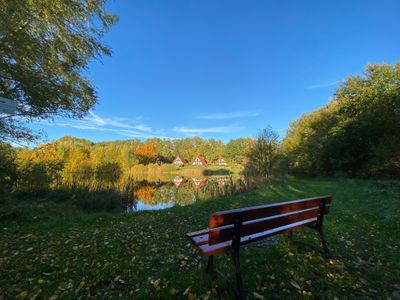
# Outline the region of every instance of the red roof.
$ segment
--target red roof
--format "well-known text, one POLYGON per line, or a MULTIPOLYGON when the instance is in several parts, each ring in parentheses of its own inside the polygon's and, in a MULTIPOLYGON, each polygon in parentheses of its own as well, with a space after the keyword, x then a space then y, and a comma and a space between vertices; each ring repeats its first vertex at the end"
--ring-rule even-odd
POLYGON ((207 163, 206 159, 201 155, 200 155, 196 157, 194 161, 199 160, 200 161, 202 165, 206 165, 207 163))
POLYGON ((188 164, 188 160, 187 160, 183 157, 180 155, 179 155, 175 158, 174 162, 178 160, 182 161, 183 163, 184 164, 188 164))

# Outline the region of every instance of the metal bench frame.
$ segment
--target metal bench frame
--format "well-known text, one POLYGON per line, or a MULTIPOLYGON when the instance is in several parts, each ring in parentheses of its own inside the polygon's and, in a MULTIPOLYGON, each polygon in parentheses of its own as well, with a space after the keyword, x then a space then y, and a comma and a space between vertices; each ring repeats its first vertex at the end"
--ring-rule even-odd
MULTIPOLYGON (((243 222, 243 217, 242 212, 238 211, 234 216, 232 242, 231 247, 224 252, 230 256, 235 270, 235 277, 236 285, 223 273, 214 267, 214 254, 208 256, 207 266, 206 267, 206 273, 216 275, 228 284, 238 299, 245 299, 245 294, 241 272, 240 259, 240 246, 246 243, 241 242, 241 233, 243 222)), ((316 221, 313 223, 289 228, 289 229, 280 231, 272 235, 288 232, 288 238, 291 243, 300 243, 315 248, 314 246, 303 242, 293 240, 293 230, 303 227, 308 227, 317 231, 322 245, 322 250, 316 249, 324 255, 325 259, 330 257, 330 252, 327 246, 323 231, 323 225, 326 208, 326 197, 333 198, 330 196, 321 197, 319 205, 319 214, 316 221)), ((265 236, 247 241, 250 242, 266 238, 269 236, 265 236)), ((190 237, 191 233, 187 235, 190 237)))

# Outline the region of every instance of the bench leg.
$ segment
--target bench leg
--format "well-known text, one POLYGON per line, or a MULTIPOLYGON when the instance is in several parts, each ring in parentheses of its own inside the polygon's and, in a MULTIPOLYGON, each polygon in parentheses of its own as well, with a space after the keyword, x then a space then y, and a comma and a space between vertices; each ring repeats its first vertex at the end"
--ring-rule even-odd
POLYGON ((236 285, 237 291, 237 295, 236 295, 238 299, 245 299, 245 294, 243 284, 240 267, 240 256, 238 251, 234 251, 233 256, 233 261, 235 268, 236 285))
POLYGON ((207 273, 218 276, 221 279, 231 288, 234 293, 236 298, 241 300, 245 300, 244 291, 242 280, 240 269, 240 263, 239 256, 232 253, 232 261, 235 267, 236 285, 223 273, 214 267, 214 256, 212 255, 208 257, 206 269, 206 273, 207 273))
POLYGON ((288 234, 288 241, 291 243, 293 243, 293 231, 289 231, 288 234))
POLYGON ((330 256, 330 252, 327 246, 326 240, 325 240, 323 232, 322 226, 317 229, 317 230, 319 234, 323 248, 323 253, 326 258, 329 258, 330 256))
POLYGON ((212 273, 213 270, 214 256, 212 255, 208 257, 207 265, 206 269, 206 273, 212 273))
POLYGON ((228 277, 217 269, 213 267, 214 260, 213 255, 209 256, 206 269, 206 272, 214 274, 218 276, 228 284, 232 289, 235 294, 236 298, 241 300, 245 300, 245 295, 241 273, 240 266, 240 241, 241 237, 240 233, 240 229, 242 225, 242 216, 240 215, 235 217, 234 228, 234 235, 232 241, 232 248, 226 253, 230 255, 235 269, 236 287, 233 282, 230 281, 228 277))

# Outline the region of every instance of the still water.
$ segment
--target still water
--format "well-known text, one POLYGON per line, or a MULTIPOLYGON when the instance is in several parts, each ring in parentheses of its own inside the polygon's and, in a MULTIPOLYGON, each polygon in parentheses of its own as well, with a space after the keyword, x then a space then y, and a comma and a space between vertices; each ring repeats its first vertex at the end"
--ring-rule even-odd
POLYGON ((210 177, 192 177, 194 178, 177 176, 169 181, 157 181, 153 182, 145 181, 134 182, 130 196, 127 200, 126 209, 127 212, 143 210, 152 210, 163 209, 178 205, 182 206, 191 204, 195 202, 232 194, 244 191, 246 190, 246 185, 243 178, 230 176, 210 177))
POLYGON ((62 185, 74 189, 81 189, 93 191, 109 191, 115 193, 119 196, 123 211, 129 213, 137 211, 150 210, 159 210, 169 208, 173 206, 182 206, 189 205, 198 201, 202 201, 218 197, 240 193, 250 189, 250 183, 242 176, 210 176, 186 177, 180 176, 149 176, 144 178, 144 176, 110 176, 110 174, 104 174, 93 176, 75 174, 69 178, 64 178, 62 185))

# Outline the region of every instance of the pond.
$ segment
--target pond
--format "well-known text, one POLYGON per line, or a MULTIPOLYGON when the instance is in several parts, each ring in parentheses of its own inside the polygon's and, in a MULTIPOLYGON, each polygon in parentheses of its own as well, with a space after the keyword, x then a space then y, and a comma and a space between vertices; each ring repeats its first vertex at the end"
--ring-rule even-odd
POLYGON ((246 185, 242 178, 230 176, 210 177, 197 177, 189 178, 180 176, 176 176, 172 181, 157 181, 153 182, 145 181, 138 181, 133 183, 132 189, 127 200, 126 209, 127 212, 134 211, 163 209, 178 205, 182 206, 191 204, 195 202, 232 194, 246 190, 246 185))
POLYGON ((105 191, 116 192, 119 196, 123 211, 129 213, 137 211, 150 210, 159 210, 169 208, 173 206, 185 206, 196 202, 228 195, 236 194, 250 189, 249 181, 242 176, 236 175, 232 176, 228 175, 220 176, 195 176, 191 177, 187 176, 167 175, 163 174, 151 175, 142 174, 139 176, 113 176, 110 174, 75 174, 63 178, 62 182, 59 183, 59 187, 66 187, 77 190, 100 191, 105 191))

